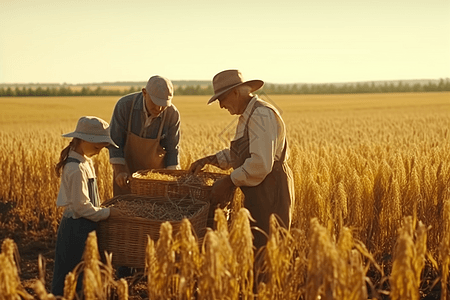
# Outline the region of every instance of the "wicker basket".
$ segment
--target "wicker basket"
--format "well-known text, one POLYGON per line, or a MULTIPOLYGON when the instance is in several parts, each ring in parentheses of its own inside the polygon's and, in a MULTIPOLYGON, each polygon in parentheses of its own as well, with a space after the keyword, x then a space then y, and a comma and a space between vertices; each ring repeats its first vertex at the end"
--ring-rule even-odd
MULTIPOLYGON (((152 196, 155 197, 183 197, 188 196, 194 199, 208 201, 212 186, 196 183, 181 183, 178 181, 173 181, 139 178, 151 172, 166 175, 170 175, 177 179, 182 178, 190 173, 186 170, 175 170, 157 169, 155 170, 145 170, 134 173, 130 181, 131 189, 132 194, 152 196)), ((226 174, 207 172, 201 172, 196 175, 200 179, 199 182, 205 181, 208 179, 215 181, 226 176, 226 174)))
MULTIPOLYGON (((162 223, 169 221, 172 226, 174 235, 178 232, 182 222, 181 220, 155 220, 139 217, 122 216, 117 218, 104 220, 100 222, 97 230, 99 251, 103 256, 104 250, 109 253, 113 253, 112 260, 113 265, 140 268, 145 267, 145 254, 149 235, 154 241, 158 241, 160 227, 162 223)), ((209 208, 209 203, 189 198, 168 200, 167 198, 142 196, 136 195, 123 195, 112 198, 101 205, 109 208, 119 201, 132 201, 136 199, 147 201, 152 205, 161 205, 165 202, 170 201, 175 201, 178 208, 189 210, 192 216, 187 218, 191 223, 193 229, 200 242, 206 232, 206 225, 209 208)))

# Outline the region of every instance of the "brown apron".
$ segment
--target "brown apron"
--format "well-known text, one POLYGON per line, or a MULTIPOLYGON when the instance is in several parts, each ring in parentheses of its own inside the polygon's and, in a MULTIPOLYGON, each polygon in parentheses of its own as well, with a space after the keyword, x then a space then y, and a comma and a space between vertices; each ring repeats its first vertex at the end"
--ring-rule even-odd
MULTIPOLYGON (((259 185, 251 187, 245 186, 240 187, 245 197, 244 203, 244 207, 248 209, 255 222, 251 222, 251 226, 256 226, 268 234, 270 226, 270 214, 276 214, 284 226, 289 229, 292 217, 292 210, 294 206, 295 196, 293 174, 285 159, 286 152, 288 147, 286 139, 282 154, 279 160, 274 162, 272 170, 259 185)), ((258 100, 254 105, 249 115, 244 131, 244 135, 240 138, 231 142, 230 150, 231 154, 233 168, 235 169, 242 165, 246 159, 250 157, 249 146, 248 124, 251 116, 257 107, 265 106, 271 109, 281 118, 276 109, 269 104, 258 100)), ((258 230, 252 230, 254 237, 254 246, 258 249, 267 243, 267 237, 258 230)))
MULTIPOLYGON (((131 128, 132 114, 137 94, 133 99, 128 122, 127 135, 126 142, 124 148, 124 154, 127 168, 131 175, 135 172, 139 170, 159 169, 165 167, 164 160, 166 151, 160 144, 161 135, 165 119, 166 113, 162 111, 162 118, 159 130, 156 139, 143 138, 146 129, 143 125, 139 136, 131 132, 131 128)), ((114 196, 126 194, 130 194, 131 192, 130 187, 122 188, 118 186, 114 180, 113 184, 114 196)), ((116 178, 116 174, 114 174, 114 179, 116 178)))

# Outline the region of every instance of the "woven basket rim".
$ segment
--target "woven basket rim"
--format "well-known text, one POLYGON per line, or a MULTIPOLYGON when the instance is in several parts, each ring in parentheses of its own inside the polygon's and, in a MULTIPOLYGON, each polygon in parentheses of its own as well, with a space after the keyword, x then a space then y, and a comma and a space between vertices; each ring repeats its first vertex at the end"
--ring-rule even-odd
MULTIPOLYGON (((133 176, 136 174, 143 175, 150 173, 156 173, 173 175, 177 176, 181 176, 189 173, 189 171, 187 170, 177 170, 157 169, 153 169, 149 170, 139 170, 132 174, 131 179, 132 180, 147 181, 167 183, 177 183, 177 181, 171 181, 158 179, 142 178, 137 177, 133 176)), ((204 175, 212 177, 220 176, 224 176, 228 175, 224 173, 220 173, 203 171, 199 173, 198 172, 197 176, 201 176, 204 175)))
MULTIPOLYGON (((195 213, 195 214, 188 218, 183 218, 190 221, 199 216, 205 209, 209 211, 209 203, 205 201, 199 200, 194 198, 186 197, 171 199, 162 196, 154 197, 141 195, 131 194, 125 195, 119 195, 112 198, 102 203, 102 207, 107 207, 113 204, 119 200, 122 201, 132 201, 136 199, 145 199, 149 201, 157 202, 174 201, 180 201, 189 202, 200 205, 200 207, 195 213)), ((114 218, 114 221, 122 221, 135 222, 137 221, 143 223, 152 223, 161 224, 165 222, 171 223, 172 225, 177 224, 182 222, 182 220, 158 220, 140 217, 124 216, 119 216, 114 218)))
POLYGON ((181 197, 175 197, 172 199, 165 196, 151 196, 147 195, 131 194, 127 194, 123 195, 118 195, 113 197, 102 203, 102 207, 103 206, 111 205, 119 200, 124 201, 129 201, 137 199, 145 199, 151 201, 183 201, 202 202, 206 202, 206 201, 195 199, 188 196, 181 197))

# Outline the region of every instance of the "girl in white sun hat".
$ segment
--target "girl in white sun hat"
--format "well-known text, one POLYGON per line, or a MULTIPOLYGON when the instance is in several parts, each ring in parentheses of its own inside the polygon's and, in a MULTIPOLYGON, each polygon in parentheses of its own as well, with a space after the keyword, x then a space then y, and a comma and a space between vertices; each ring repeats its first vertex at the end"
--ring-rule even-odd
MULTIPOLYGON (((74 269, 81 260, 85 244, 89 233, 97 228, 97 222, 108 218, 123 215, 117 208, 101 208, 98 193, 95 170, 91 158, 96 155, 105 147, 111 145, 117 147, 110 137, 109 130, 109 124, 100 118, 91 116, 87 116, 79 118, 75 131, 63 135, 63 137, 72 137, 70 144, 62 150, 59 161, 55 167, 57 175, 61 177, 61 184, 57 200, 57 207, 66 207, 58 229, 56 245, 54 269, 52 285, 52 293, 56 296, 63 296, 64 281, 67 274, 74 269)), ((82 277, 80 275, 77 286, 77 292, 81 290, 82 277)))

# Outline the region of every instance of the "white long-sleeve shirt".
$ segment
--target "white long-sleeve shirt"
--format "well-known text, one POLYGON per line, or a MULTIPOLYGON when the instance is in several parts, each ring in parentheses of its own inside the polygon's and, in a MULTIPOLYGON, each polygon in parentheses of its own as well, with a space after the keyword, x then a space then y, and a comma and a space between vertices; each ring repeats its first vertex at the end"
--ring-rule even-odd
MULTIPOLYGON (((250 157, 245 160, 244 164, 234 170, 231 174, 231 180, 237 186, 255 186, 261 183, 272 170, 273 162, 280 159, 284 146, 286 133, 284 121, 271 109, 263 106, 256 108, 251 116, 248 124, 249 146, 250 157)), ((246 124, 251 111, 258 98, 254 96, 239 119, 234 140, 241 138, 244 134, 246 124)), ((232 167, 231 157, 229 147, 216 153, 220 168, 225 170, 232 167)), ((286 153, 286 158, 288 157, 288 153, 286 153)))
POLYGON ((91 202, 89 197, 88 180, 90 178, 96 178, 92 160, 76 152, 71 150, 69 156, 80 161, 81 163, 69 162, 64 166, 61 178, 61 184, 56 203, 58 207, 65 207, 64 216, 76 219, 83 217, 93 221, 99 221, 108 218, 110 214, 110 208, 105 208, 95 207, 91 202))

